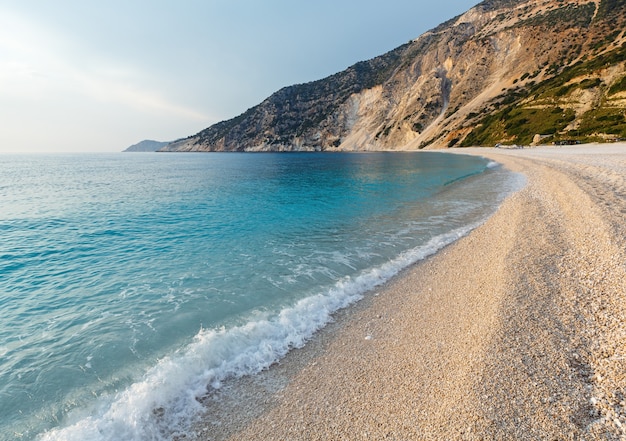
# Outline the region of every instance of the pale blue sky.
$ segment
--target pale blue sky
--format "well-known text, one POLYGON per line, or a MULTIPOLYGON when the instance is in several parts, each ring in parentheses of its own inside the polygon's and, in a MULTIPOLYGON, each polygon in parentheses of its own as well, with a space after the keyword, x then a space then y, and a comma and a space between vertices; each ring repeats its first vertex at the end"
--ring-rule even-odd
POLYGON ((477 4, 479 0, 450 0, 446 2, 389 0, 320 0, 313 2, 278 0, 180 0, 176 1, 114 0, 101 1, 79 0, 0 0, 0 152, 117 151, 144 139, 171 140, 193 134, 218 121, 236 116, 284 86, 316 80, 337 72, 357 62, 385 53, 477 4))

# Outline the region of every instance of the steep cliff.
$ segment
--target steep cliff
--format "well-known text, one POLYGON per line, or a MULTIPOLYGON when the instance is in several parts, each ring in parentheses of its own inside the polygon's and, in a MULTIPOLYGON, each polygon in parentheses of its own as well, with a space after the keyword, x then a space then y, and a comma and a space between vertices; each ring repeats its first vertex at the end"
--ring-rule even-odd
POLYGON ((600 139, 610 137, 626 137, 625 111, 626 107, 626 36, 623 30, 626 19, 626 0, 487 0, 466 12, 396 49, 376 58, 358 63, 344 71, 318 81, 284 88, 236 118, 216 124, 188 138, 169 144, 164 151, 282 151, 381 150, 430 148, 503 142, 530 143, 537 134, 554 139, 600 139))

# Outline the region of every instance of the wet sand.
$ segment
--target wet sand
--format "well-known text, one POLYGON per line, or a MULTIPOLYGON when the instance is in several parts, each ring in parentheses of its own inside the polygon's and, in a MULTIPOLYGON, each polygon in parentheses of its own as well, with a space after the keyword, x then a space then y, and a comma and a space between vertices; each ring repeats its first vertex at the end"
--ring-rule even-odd
POLYGON ((306 440, 579 439, 626 439, 626 145, 613 144, 600 146, 550 147, 518 150, 460 149, 456 152, 483 155, 527 176, 528 186, 508 199, 486 223, 444 250, 407 270, 354 307, 338 314, 336 321, 321 332, 303 349, 292 351, 283 361, 257 376, 229 384, 205 400, 207 412, 198 430, 198 440, 306 440))

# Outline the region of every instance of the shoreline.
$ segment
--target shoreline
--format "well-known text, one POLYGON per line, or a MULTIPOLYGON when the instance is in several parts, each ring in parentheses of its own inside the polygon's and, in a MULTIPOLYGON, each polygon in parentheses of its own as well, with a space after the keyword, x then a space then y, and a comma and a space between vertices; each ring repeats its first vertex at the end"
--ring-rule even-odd
POLYGON ((618 439, 626 434, 626 277, 623 222, 626 211, 626 145, 551 147, 505 151, 493 149, 454 149, 455 153, 481 155, 527 176, 527 187, 507 198, 495 214, 480 227, 432 256, 414 265, 354 305, 335 315, 335 321, 314 336, 304 348, 291 351, 286 358, 259 375, 230 383, 204 400, 206 413, 196 431, 200 440, 247 439, 472 439, 618 439))

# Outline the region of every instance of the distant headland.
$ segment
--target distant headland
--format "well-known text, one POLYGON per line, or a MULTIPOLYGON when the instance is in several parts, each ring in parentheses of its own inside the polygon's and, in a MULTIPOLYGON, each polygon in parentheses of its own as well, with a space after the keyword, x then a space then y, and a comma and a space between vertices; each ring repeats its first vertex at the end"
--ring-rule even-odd
POLYGON ((170 143, 170 141, 166 142, 157 141, 153 140, 144 140, 136 144, 132 145, 124 150, 122 152, 155 152, 160 149, 164 147, 170 143))

